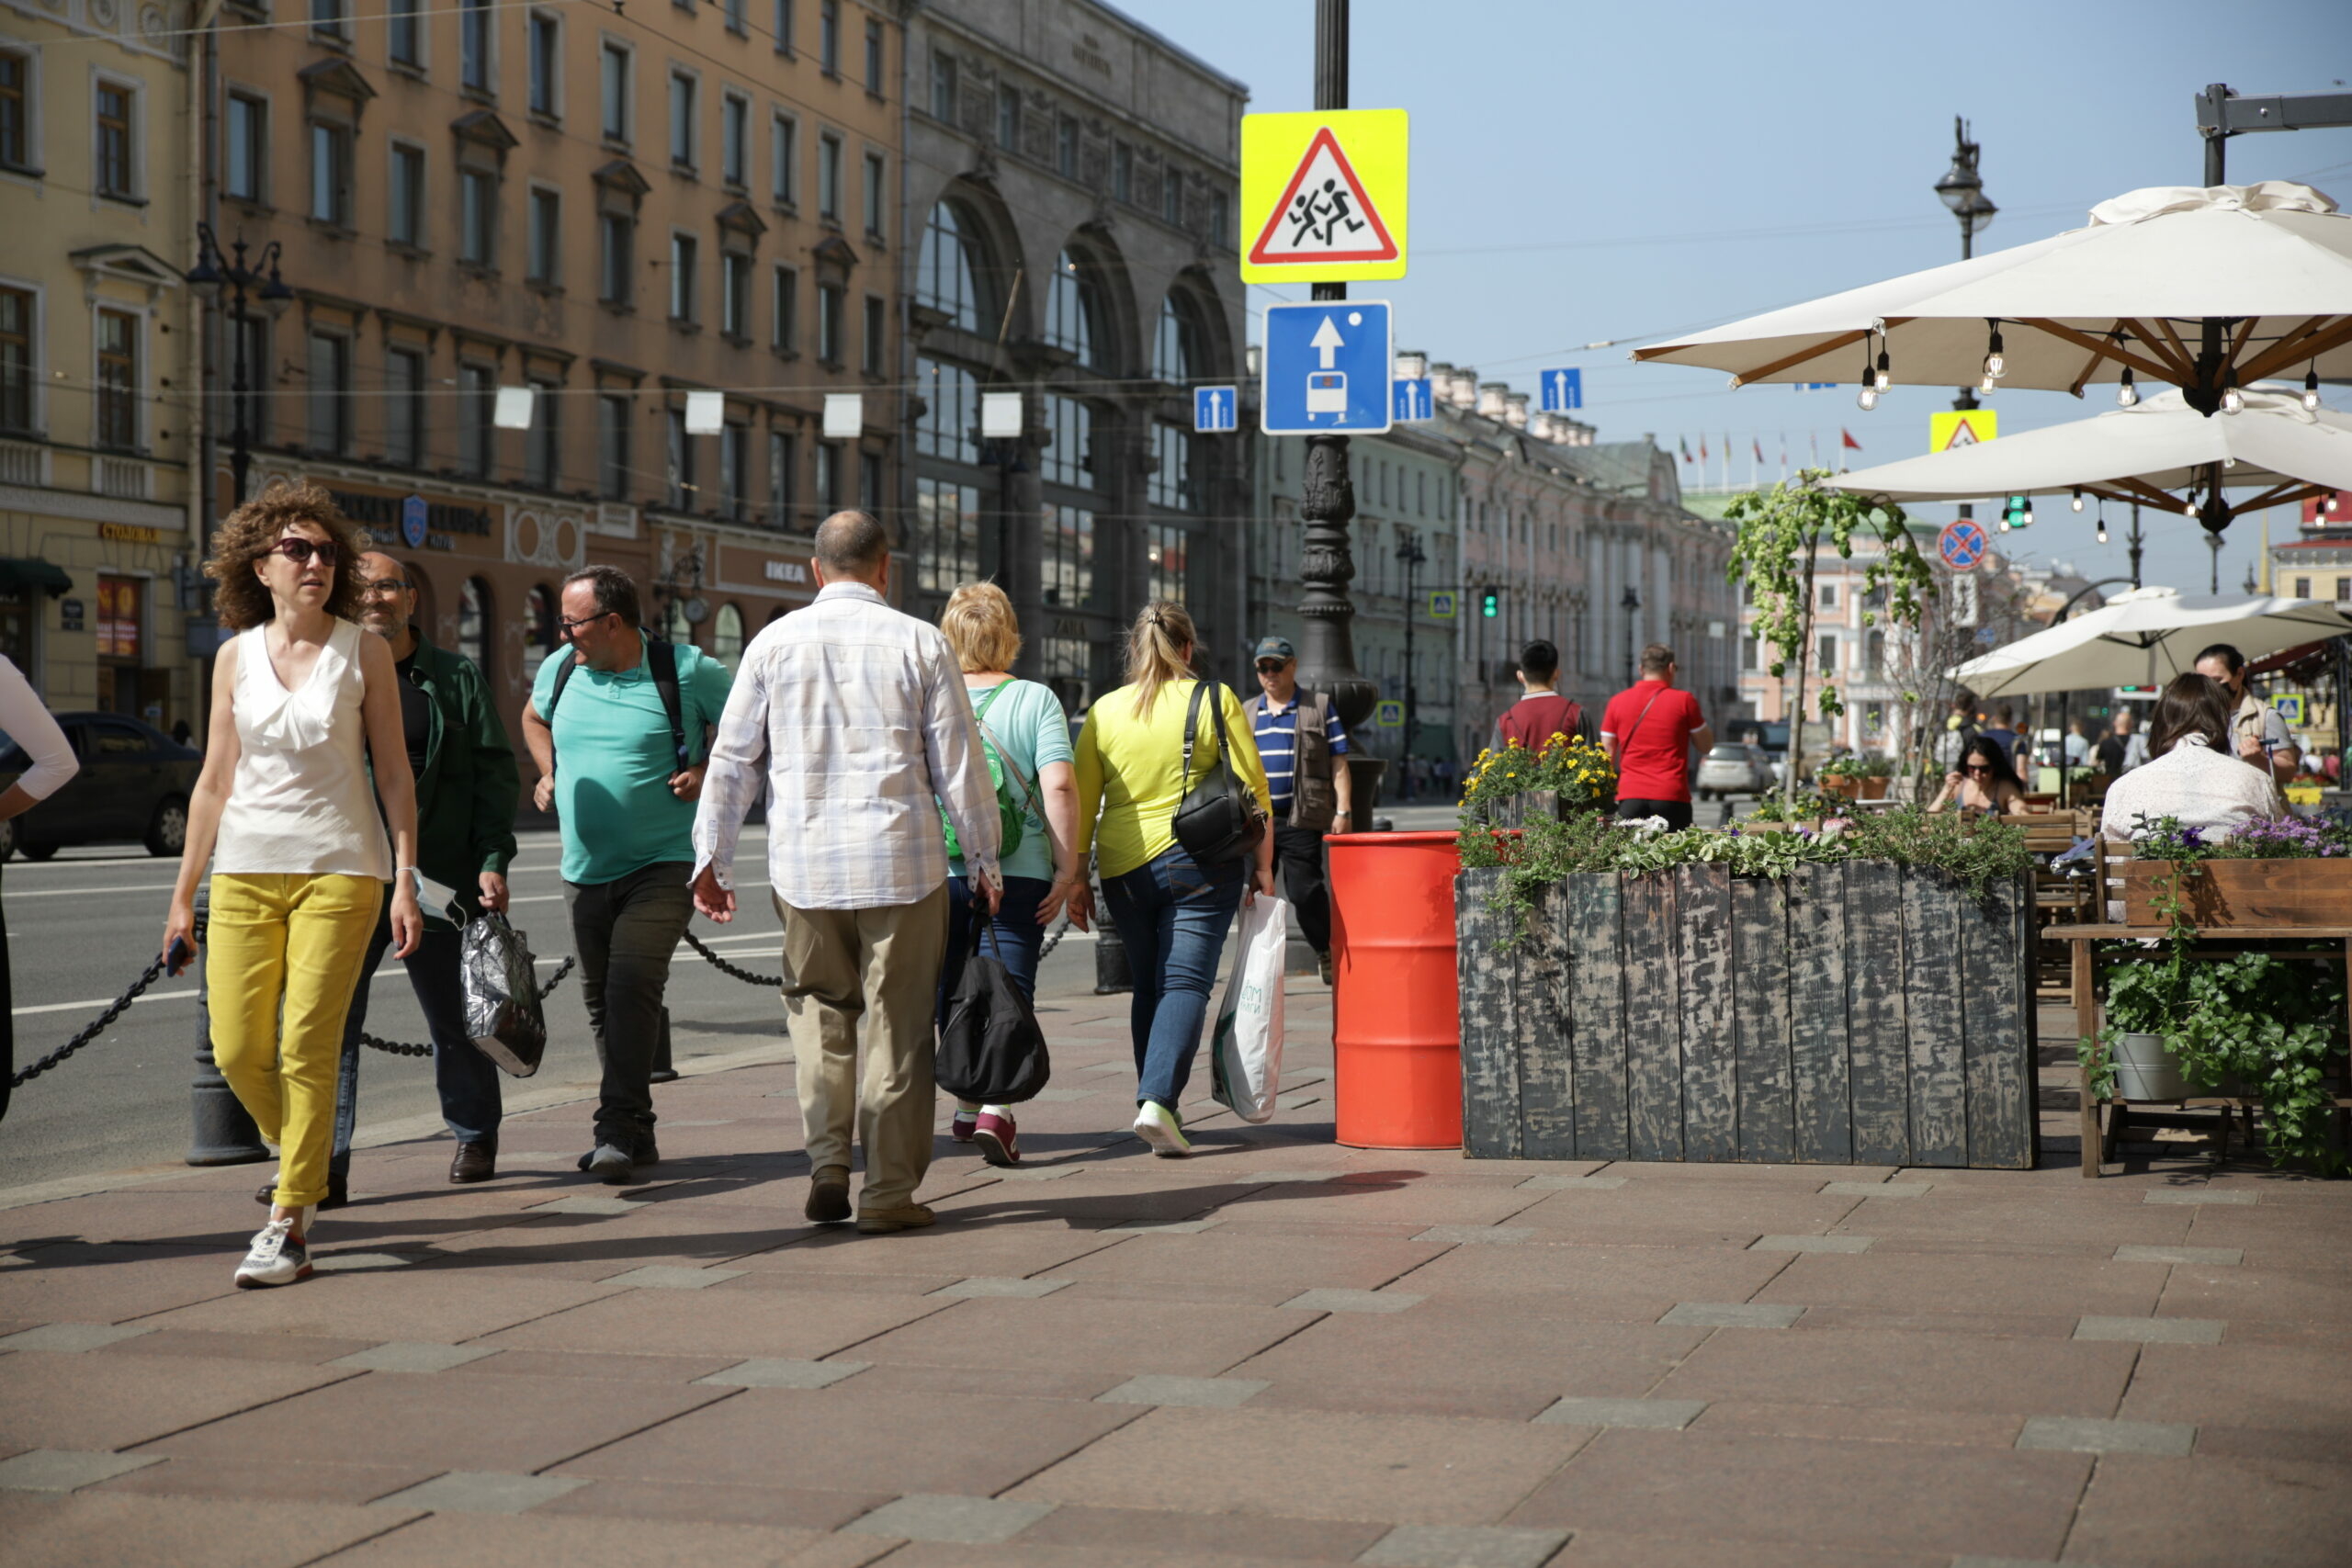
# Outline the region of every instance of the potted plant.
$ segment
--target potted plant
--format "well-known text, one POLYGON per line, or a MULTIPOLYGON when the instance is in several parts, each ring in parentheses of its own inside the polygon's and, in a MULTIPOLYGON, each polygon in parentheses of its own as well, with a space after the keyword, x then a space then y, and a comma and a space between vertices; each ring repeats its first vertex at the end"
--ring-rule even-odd
POLYGON ((1600 746, 1582 738, 1556 734, 1532 753, 1515 741, 1499 750, 1483 750, 1465 786, 1462 807, 1465 827, 1474 821, 1491 827, 1515 826, 1534 819, 1560 820, 1574 811, 1605 811, 1615 804, 1617 771, 1600 746))
POLYGON ((2134 827, 2136 859, 2123 867, 2127 925, 2170 925, 2168 901, 2177 898, 2191 927, 2352 925, 2352 829, 2338 821, 2312 822, 2291 817, 2253 820, 2217 840, 2170 818, 2140 820, 2134 827))

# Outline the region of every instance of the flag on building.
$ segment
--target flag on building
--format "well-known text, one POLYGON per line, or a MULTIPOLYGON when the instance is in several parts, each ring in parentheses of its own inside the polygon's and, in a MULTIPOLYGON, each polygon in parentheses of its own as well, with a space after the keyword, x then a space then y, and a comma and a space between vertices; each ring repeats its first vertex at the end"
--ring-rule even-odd
POLYGON ((1693 460, 1687 438, 1677 437, 1681 461, 1688 464, 1693 460))
POLYGON ((1841 427, 1842 449, 1863 450, 1861 444, 1851 435, 1850 432, 1841 427))
POLYGON ((1702 434, 1699 454, 1700 460, 1702 464, 1709 459, 1709 450, 1702 434))
POLYGON ((1758 465, 1765 460, 1760 446, 1760 437, 1752 437, 1752 449, 1754 459, 1758 465))

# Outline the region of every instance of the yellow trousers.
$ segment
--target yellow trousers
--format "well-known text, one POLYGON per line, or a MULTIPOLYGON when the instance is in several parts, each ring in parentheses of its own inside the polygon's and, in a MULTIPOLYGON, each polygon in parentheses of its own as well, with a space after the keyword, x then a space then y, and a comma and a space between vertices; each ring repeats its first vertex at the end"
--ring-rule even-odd
POLYGON ((216 874, 211 879, 206 943, 208 1000, 215 1062, 265 1140, 278 1146, 281 1159, 277 1203, 295 1209, 325 1198, 343 1031, 368 946, 383 905, 385 883, 348 874, 216 874))

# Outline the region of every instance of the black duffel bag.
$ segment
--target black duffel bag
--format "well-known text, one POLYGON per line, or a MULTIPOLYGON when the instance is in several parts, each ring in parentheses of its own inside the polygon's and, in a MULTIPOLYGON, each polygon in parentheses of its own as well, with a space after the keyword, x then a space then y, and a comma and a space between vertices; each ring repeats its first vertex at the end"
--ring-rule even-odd
POLYGON ((968 1102, 1013 1105, 1033 1098, 1048 1084, 1051 1067, 1048 1048, 1029 998, 1012 980, 1001 958, 980 950, 983 931, 995 941, 994 921, 977 901, 972 909, 972 944, 950 998, 936 1053, 934 1074, 937 1088, 968 1102))
POLYGON ((1208 868, 1243 860, 1253 854, 1266 832, 1266 822, 1252 795, 1230 764, 1231 747, 1223 718, 1220 683, 1206 680, 1197 683, 1189 702, 1183 733, 1180 779, 1183 792, 1172 821, 1173 837, 1198 866, 1208 868), (1191 780, 1199 712, 1205 698, 1210 704, 1218 743, 1215 766, 1196 787, 1191 780))

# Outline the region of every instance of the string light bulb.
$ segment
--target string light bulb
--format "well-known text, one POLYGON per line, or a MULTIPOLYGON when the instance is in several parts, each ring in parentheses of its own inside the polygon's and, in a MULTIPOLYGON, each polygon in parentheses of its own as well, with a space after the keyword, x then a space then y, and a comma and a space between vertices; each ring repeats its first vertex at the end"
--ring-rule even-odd
POLYGON ((2236 370, 2233 366, 2227 373, 2220 404, 2221 412, 2234 414, 2242 412, 2245 406, 2244 395, 2240 388, 2236 370))
POLYGON ((1866 342, 1865 352, 1864 371, 1860 378, 1860 389, 1857 400, 1858 405, 1864 412, 1875 409, 1878 400, 1878 390, 1874 381, 1872 364, 1866 342))
POLYGON ((2104 544, 2109 543, 2109 536, 2104 518, 2103 499, 2102 499, 2096 513, 2096 536, 2098 543, 2104 544))
POLYGON ((2008 513, 2005 509, 1998 522, 1997 528, 2000 533, 2008 533, 2012 527, 2008 513))
POLYGON ((2301 399, 2302 408, 2308 412, 2316 412, 2320 406, 2319 385, 2314 364, 2307 373, 2301 399))
POLYGON ((2117 393, 2117 402, 2120 407, 2128 409, 2134 406, 2139 400, 2132 369, 2128 365, 2122 369, 2117 393))
POLYGON ((2031 525, 2035 519, 2030 497, 2027 497, 2020 517, 2020 523, 2025 525, 2031 525))
POLYGON ((1874 378, 1872 384, 1876 390, 1883 392, 1891 387, 1890 357, 1882 339, 1882 346, 1876 359, 1874 378))
POLYGON ((1988 350, 1984 362, 1984 376, 1988 382, 1999 379, 2007 373, 2003 340, 1996 321, 1987 320, 1990 332, 1988 350))
POLYGON ((2084 510, 2083 492, 2081 487, 2073 487, 2071 507, 2074 512, 2078 513, 2084 510))

